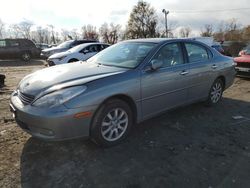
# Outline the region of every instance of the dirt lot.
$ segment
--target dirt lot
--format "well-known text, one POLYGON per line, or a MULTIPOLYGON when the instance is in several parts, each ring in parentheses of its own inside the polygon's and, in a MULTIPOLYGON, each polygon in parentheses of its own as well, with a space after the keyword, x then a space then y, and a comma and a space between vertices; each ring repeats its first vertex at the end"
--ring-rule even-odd
POLYGON ((78 187, 82 188, 115 187, 133 188, 156 187, 200 187, 212 188, 217 187, 250 187, 250 80, 236 78, 233 86, 225 92, 223 101, 215 107, 207 107, 202 104, 195 104, 172 111, 140 124, 134 128, 130 137, 121 145, 106 149, 99 148, 90 142, 81 139, 70 141, 49 143, 32 138, 17 127, 9 111, 8 103, 10 94, 23 76, 44 67, 42 61, 36 60, 28 64, 12 61, 0 61, 0 72, 7 75, 6 86, 0 90, 0 187, 22 187, 26 188, 49 187, 78 187), (231 117, 240 115, 244 118, 236 120, 231 117))

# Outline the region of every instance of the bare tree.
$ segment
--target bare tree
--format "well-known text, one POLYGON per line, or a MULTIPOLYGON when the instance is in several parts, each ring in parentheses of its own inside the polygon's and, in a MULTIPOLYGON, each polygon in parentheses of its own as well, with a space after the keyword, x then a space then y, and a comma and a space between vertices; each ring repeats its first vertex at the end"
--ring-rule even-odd
POLYGON ((61 32, 62 40, 65 41, 73 38, 70 36, 70 32, 67 30, 66 29, 62 29, 61 32))
POLYGON ((100 27, 99 32, 102 39, 105 43, 113 44, 117 42, 121 33, 121 26, 118 24, 116 25, 112 23, 109 25, 106 23, 105 23, 100 27))
POLYGON ((0 19, 0 38, 3 38, 3 34, 5 29, 5 25, 3 21, 0 19))
POLYGON ((83 38, 87 39, 91 39, 98 40, 99 36, 98 32, 97 31, 96 27, 95 27, 91 25, 84 25, 82 28, 82 34, 83 38))
POLYGON ((149 3, 145 2, 140 0, 133 8, 128 21, 126 32, 127 38, 143 38, 156 37, 158 34, 156 30, 157 24, 157 17, 154 8, 151 7, 149 3))
POLYGON ((23 38, 25 38, 30 39, 31 37, 30 33, 31 31, 31 27, 34 25, 33 22, 29 21, 30 20, 26 20, 21 22, 17 25, 17 29, 21 34, 23 38))
POLYGON ((68 37, 72 39, 76 40, 80 38, 80 34, 78 32, 76 28, 74 29, 72 29, 69 33, 68 37))
POLYGON ((9 26, 10 33, 10 37, 12 38, 16 38, 20 37, 19 26, 17 24, 13 24, 9 26))
POLYGON ((191 32, 192 31, 190 27, 182 27, 179 32, 180 36, 186 38, 188 38, 190 36, 191 32))
POLYGON ((51 36, 51 43, 55 44, 56 43, 54 31, 54 26, 51 24, 47 26, 50 28, 51 36))
POLYGON ((204 37, 209 37, 213 36, 213 25, 209 24, 205 24, 203 28, 201 28, 201 36, 204 37))

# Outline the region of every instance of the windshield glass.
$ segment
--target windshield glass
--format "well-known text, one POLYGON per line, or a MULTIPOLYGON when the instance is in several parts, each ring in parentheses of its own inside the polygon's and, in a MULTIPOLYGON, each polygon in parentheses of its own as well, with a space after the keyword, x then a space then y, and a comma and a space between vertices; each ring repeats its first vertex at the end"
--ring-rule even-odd
POLYGON ((71 52, 78 52, 84 48, 85 47, 89 45, 87 44, 80 44, 82 45, 78 45, 74 47, 69 49, 68 51, 71 52))
POLYGON ((139 65, 149 52, 156 45, 155 43, 141 42, 125 42, 123 43, 119 43, 108 48, 99 53, 88 60, 87 62, 91 62, 100 64, 108 66, 112 66, 128 68, 134 68, 139 65))
POLYGON ((58 46, 58 47, 63 48, 68 48, 72 42, 73 41, 67 41, 65 42, 64 42, 59 45, 58 46))

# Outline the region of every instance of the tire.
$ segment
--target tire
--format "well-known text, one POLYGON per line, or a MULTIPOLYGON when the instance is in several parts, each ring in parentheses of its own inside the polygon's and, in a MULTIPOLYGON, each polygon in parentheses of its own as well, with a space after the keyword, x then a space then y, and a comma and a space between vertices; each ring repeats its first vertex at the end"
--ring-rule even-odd
POLYGON ((76 59, 71 59, 67 62, 70 63, 72 63, 80 60, 76 59))
POLYGON ((207 101, 207 105, 211 106, 216 104, 220 102, 222 98, 224 87, 223 81, 220 79, 216 79, 211 87, 207 101))
POLYGON ((113 99, 108 101, 103 105, 101 106, 95 115, 93 119, 90 132, 91 140, 95 142, 96 144, 100 146, 107 147, 113 146, 119 143, 125 139, 127 137, 132 126, 133 121, 132 112, 130 106, 125 102, 121 100, 117 99, 113 99))
POLYGON ((23 52, 21 56, 22 60, 26 62, 30 61, 31 57, 31 54, 28 52, 23 52))

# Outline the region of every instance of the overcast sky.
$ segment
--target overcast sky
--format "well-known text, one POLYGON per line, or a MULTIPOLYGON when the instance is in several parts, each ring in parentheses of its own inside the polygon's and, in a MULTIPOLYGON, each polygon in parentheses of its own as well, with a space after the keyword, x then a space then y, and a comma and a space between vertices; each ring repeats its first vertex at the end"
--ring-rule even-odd
MULTIPOLYGON (((130 13, 133 7, 139 0, 1 0, 1 4, 0 19, 6 23, 9 24, 17 23, 25 19, 30 20, 35 24, 45 26, 48 24, 52 24, 56 27, 70 29, 79 28, 86 24, 91 24, 98 27, 105 22, 113 22, 117 24, 125 25, 128 19, 130 13)), ((178 26, 189 26, 194 30, 198 31, 205 24, 211 24, 216 25, 222 20, 227 20, 231 18, 236 18, 243 25, 250 25, 250 7, 249 0, 236 0, 238 1, 221 0, 147 0, 155 9, 160 19, 163 19, 163 13, 160 11, 164 8, 170 11, 169 17, 169 22, 173 22, 178 26), (249 8, 249 9, 233 11, 209 12, 205 12, 202 10, 216 10, 237 9, 240 8, 249 8), (195 12, 184 13, 186 10, 195 12)))

